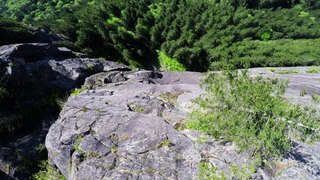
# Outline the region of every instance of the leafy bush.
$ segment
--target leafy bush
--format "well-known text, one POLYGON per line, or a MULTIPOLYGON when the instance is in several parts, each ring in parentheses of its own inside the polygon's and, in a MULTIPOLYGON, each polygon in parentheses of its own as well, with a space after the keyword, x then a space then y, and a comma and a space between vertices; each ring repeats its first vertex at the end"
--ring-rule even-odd
POLYGON ((320 68, 318 67, 313 67, 315 66, 311 67, 305 72, 310 73, 320 73, 320 68))
POLYGON ((227 173, 221 172, 218 168, 207 162, 201 162, 199 165, 199 171, 198 176, 199 180, 218 180, 237 179, 250 179, 250 177, 255 171, 255 162, 249 165, 244 165, 243 167, 239 167, 235 165, 230 164, 231 168, 231 170, 227 173))
POLYGON ((308 141, 318 137, 320 135, 314 132, 319 132, 319 120, 317 120, 315 112, 311 110, 306 110, 296 105, 292 105, 282 99, 287 83, 286 81, 275 79, 263 79, 262 77, 250 78, 246 72, 229 71, 222 74, 216 73, 210 74, 205 81, 204 86, 207 91, 204 95, 199 98, 197 102, 201 108, 193 112, 187 125, 188 128, 199 130, 203 132, 208 133, 216 138, 234 142, 239 146, 241 150, 248 150, 254 156, 258 157, 263 160, 268 160, 280 157, 285 153, 289 151, 291 147, 289 132, 299 134, 302 140, 308 141))
POLYGON ((300 72, 296 70, 279 70, 277 71, 276 72, 276 73, 281 74, 295 74, 300 72))
POLYGON ((67 41, 55 41, 51 43, 54 45, 60 47, 65 47, 74 51, 78 51, 80 50, 76 48, 78 47, 73 43, 69 41, 65 40, 67 41))
POLYGON ((12 20, 8 19, 0 18, 0 32, 1 36, 0 41, 0 47, 1 45, 17 43, 31 42, 35 42, 36 38, 36 36, 31 33, 22 23, 18 23, 12 20))
POLYGON ((80 89, 76 89, 69 95, 72 96, 76 96, 85 91, 89 89, 86 88, 78 88, 80 89))
POLYGON ((313 94, 311 95, 312 99, 313 102, 320 103, 320 95, 316 94, 313 94))
POLYGON ((64 180, 66 179, 57 169, 53 167, 46 161, 42 161, 39 165, 39 167, 42 169, 37 173, 32 176, 32 178, 34 180, 64 180))
POLYGON ((163 70, 168 71, 184 71, 187 69, 184 66, 175 59, 173 58, 171 58, 165 54, 165 53, 161 51, 157 51, 159 56, 158 59, 159 59, 159 63, 162 69, 163 67, 163 70))
POLYGON ((220 63, 228 63, 233 65, 238 68, 255 67, 274 67, 281 66, 279 67, 290 66, 301 66, 320 65, 320 52, 316 50, 320 48, 320 39, 305 40, 303 39, 296 40, 288 39, 283 39, 281 40, 257 41, 247 40, 233 44, 232 46, 221 49, 221 52, 215 52, 220 54, 219 60, 211 64, 210 68, 213 70, 217 70, 221 69, 220 63))

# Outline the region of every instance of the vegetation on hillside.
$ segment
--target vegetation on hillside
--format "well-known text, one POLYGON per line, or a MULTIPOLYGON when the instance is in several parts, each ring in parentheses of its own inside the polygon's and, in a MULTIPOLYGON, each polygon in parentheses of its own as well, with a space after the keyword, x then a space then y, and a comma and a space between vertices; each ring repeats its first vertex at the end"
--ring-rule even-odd
POLYGON ((223 68, 227 63, 231 64, 237 68, 252 67, 274 67, 281 66, 279 67, 294 66, 303 66, 320 65, 320 51, 317 50, 320 48, 320 39, 299 39, 295 40, 291 39, 280 39, 278 40, 263 41, 255 40, 246 40, 239 42, 235 43, 229 47, 223 49, 221 52, 220 60, 215 62, 211 63, 210 68, 214 70, 218 70, 223 68))
POLYGON ((53 167, 47 162, 49 161, 43 161, 39 163, 39 165, 40 171, 33 175, 31 179, 34 180, 54 180, 52 179, 59 180, 63 180, 67 179, 56 169, 58 168, 53 167))
MULTIPOLYGON (((97 57, 104 57, 109 60, 121 62, 136 67, 169 71, 183 71, 187 70, 198 71, 218 70, 228 68, 239 68, 273 66, 279 66, 320 65, 320 1, 316 0, 54 0, 50 1, 42 0, 0 0, 0 45, 16 43, 33 42, 38 38, 30 30, 30 26, 39 27, 65 36, 66 40, 52 43, 69 47, 97 57)), ((316 138, 314 131, 319 128, 319 122, 315 117, 315 111, 292 105, 281 99, 287 83, 279 80, 256 78, 249 78, 246 73, 228 72, 224 74, 210 74, 204 85, 207 91, 198 101, 200 108, 192 114, 188 127, 202 131, 209 134, 218 139, 235 142, 241 149, 250 151, 254 157, 258 158, 260 163, 280 157, 291 149, 291 144, 289 138, 300 138, 305 141, 316 138)), ((18 131, 21 126, 22 117, 29 117, 41 111, 35 110, 31 111, 21 103, 11 102, 10 98, 14 95, 6 85, 5 80, 0 77, 0 106, 4 108, 0 115, 0 135, 18 131), (9 107, 16 115, 9 115, 9 107)), ((37 179, 45 179, 52 176, 59 176, 58 172, 53 168, 44 164, 41 172, 33 177, 37 179)), ((57 102, 45 100, 41 107, 55 107, 57 102)), ((293 73, 295 71, 276 71, 280 74, 293 73)), ((313 68, 307 73, 318 73, 319 69, 313 68)), ((313 95, 314 101, 319 101, 320 97, 313 95)), ((52 95, 52 99, 56 99, 58 95, 52 95)), ((80 93, 81 89, 73 93, 80 93)))
POLYGON ((297 105, 293 105, 283 99, 283 95, 288 82, 277 79, 265 79, 259 76, 254 78, 250 78, 246 71, 228 71, 223 73, 213 73, 208 75, 203 85, 207 92, 197 99, 198 108, 192 113, 187 124, 188 128, 195 129, 211 135, 219 140, 234 142, 240 149, 250 152, 253 159, 257 159, 259 163, 258 165, 264 167, 266 163, 284 156, 292 147, 291 139, 309 142, 319 138, 319 121, 316 110, 301 107, 297 105))
POLYGON ((14 21, 10 19, 2 18, 0 16, 0 36, 1 34, 0 41, 0 47, 1 45, 17 43, 33 42, 36 40, 36 36, 30 32, 30 31, 23 23, 19 23, 14 21))
POLYGON ((18 3, 14 0, 5 0, 0 2, 0 15, 52 30, 70 38, 64 44, 95 56, 101 56, 111 60, 122 62, 134 66, 148 68, 158 68, 160 59, 157 51, 161 52, 171 59, 175 60, 188 70, 203 71, 222 68, 222 64, 231 64, 236 67, 277 66, 319 65, 319 54, 314 49, 320 48, 317 42, 320 37, 320 15, 319 11, 320 3, 315 0, 263 0, 259 1, 247 0, 231 0, 223 1, 215 0, 211 1, 207 0, 196 1, 190 0, 73 0, 36 1, 23 0, 18 3), (307 50, 301 49, 306 46, 307 50))

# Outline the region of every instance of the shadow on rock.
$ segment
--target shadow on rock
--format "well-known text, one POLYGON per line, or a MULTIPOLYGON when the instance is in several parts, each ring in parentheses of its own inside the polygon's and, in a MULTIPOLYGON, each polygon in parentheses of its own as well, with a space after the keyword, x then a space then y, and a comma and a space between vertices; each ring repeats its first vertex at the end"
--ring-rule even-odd
POLYGON ((26 179, 38 169, 36 165, 38 160, 45 159, 47 155, 44 145, 44 139, 49 127, 58 117, 61 108, 60 106, 66 99, 71 90, 81 85, 87 76, 104 71, 122 69, 120 70, 131 69, 126 66, 106 61, 103 59, 94 59, 84 58, 80 55, 65 48, 60 48, 47 44, 14 44, 0 47, 0 75, 1 79, 0 88, 5 93, 0 94, 0 137, 0 169, 13 177, 20 179, 26 179))

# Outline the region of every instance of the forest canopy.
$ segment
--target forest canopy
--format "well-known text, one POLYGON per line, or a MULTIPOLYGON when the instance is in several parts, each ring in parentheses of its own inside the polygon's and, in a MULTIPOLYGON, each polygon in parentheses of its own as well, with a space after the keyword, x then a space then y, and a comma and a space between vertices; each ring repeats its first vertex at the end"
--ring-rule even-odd
POLYGON ((169 64, 171 68, 165 67, 161 69, 203 71, 220 69, 230 65, 239 68, 247 67, 278 66, 320 65, 320 53, 316 51, 320 46, 320 14, 318 10, 320 6, 320 2, 316 0, 186 0, 56 0, 49 1, 40 0, 4 0, 0 2, 0 16, 10 18, 16 21, 50 30, 69 38, 63 41, 55 43, 95 56, 104 57, 109 60, 116 61, 142 68, 153 69, 169 64))

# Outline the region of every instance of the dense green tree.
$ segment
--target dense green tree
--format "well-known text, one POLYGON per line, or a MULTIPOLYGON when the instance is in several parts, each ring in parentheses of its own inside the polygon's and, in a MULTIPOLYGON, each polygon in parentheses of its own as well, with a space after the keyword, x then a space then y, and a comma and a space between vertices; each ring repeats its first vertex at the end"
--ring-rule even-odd
POLYGON ((13 44, 13 43, 34 42, 36 41, 36 36, 28 30, 28 29, 24 24, 20 23, 18 23, 9 19, 1 18, 0 19, 0 45, 13 44))
MULTIPOLYGON (((101 56, 111 60, 118 61, 138 67, 149 68, 158 68, 158 57, 168 57, 166 59, 173 59, 189 70, 206 71, 210 67, 216 67, 216 64, 234 63, 238 67, 242 67, 243 59, 252 59, 250 53, 259 54, 265 46, 261 46, 256 41, 282 43, 281 39, 295 40, 300 39, 313 39, 320 38, 320 14, 318 10, 320 3, 315 0, 202 0, 198 1, 190 0, 93 0, 55 0, 51 1, 37 0, 23 0, 18 3, 14 0, 6 0, 1 2, 0 11, 1 15, 54 31, 67 37, 67 42, 55 42, 58 44, 67 46, 95 56, 101 56), (238 44, 245 44, 244 48, 252 48, 241 50, 244 52, 232 52, 238 44), (251 51, 254 46, 256 52, 251 51)), ((284 65, 275 59, 275 63, 248 63, 252 66, 272 65, 277 66, 284 65)), ((286 64, 293 65, 304 65, 308 58, 286 64)), ((304 44, 304 41, 293 41, 296 46, 300 43, 304 44)), ((316 53, 312 52, 312 57, 317 57, 316 53)), ((282 56, 291 56, 283 52, 282 56)), ((301 54, 301 58, 307 57, 301 54)), ((288 59, 282 57, 276 59, 288 59)))
POLYGON ((297 4, 304 2, 306 2, 302 0, 232 0, 232 4, 235 6, 245 6, 251 8, 260 8, 258 9, 265 8, 290 8, 297 4))
POLYGON ((154 26, 154 15, 151 11, 150 7, 154 1, 148 0, 125 0, 121 1, 117 0, 104 1, 100 1, 97 1, 99 14, 95 17, 99 19, 96 26, 98 32, 103 38, 108 49, 114 49, 119 55, 121 63, 122 62, 140 67, 149 67, 153 64, 152 60, 155 59, 155 51, 152 47, 152 44, 150 40, 150 31, 153 24, 154 26))

